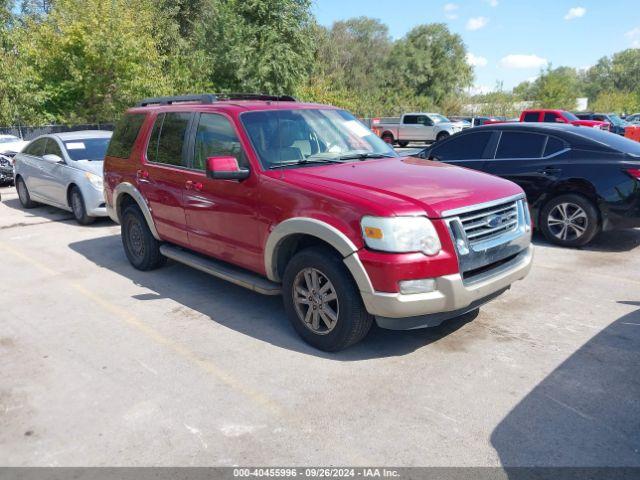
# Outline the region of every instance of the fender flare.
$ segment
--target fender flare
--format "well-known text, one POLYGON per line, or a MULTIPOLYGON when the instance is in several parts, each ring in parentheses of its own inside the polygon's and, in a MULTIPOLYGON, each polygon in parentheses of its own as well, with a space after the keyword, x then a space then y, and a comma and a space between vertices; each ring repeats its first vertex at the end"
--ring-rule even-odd
POLYGON ((148 226, 152 234, 156 240, 161 241, 161 239, 157 231, 151 212, 151 210, 143 196, 135 186, 128 182, 123 182, 116 187, 113 193, 113 211, 114 215, 111 217, 118 222, 116 223, 121 223, 119 216, 120 205, 121 199, 123 194, 128 194, 133 198, 142 212, 146 220, 148 226))
POLYGON ((311 218, 303 217, 295 217, 279 223, 271 232, 267 240, 264 251, 264 258, 266 274, 270 281, 281 282, 277 267, 278 261, 279 248, 287 237, 298 234, 308 235, 319 239, 331 245, 342 256, 343 260, 353 277, 360 291, 373 292, 373 288, 367 273, 357 254, 358 248, 345 234, 333 226, 325 222, 311 218))

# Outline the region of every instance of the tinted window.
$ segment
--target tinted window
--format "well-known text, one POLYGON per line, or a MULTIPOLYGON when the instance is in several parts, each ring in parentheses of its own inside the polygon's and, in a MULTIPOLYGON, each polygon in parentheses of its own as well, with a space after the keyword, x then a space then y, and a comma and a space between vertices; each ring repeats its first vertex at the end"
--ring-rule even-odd
POLYGON ((414 115, 407 115, 402 118, 404 118, 403 123, 406 124, 417 124, 418 122, 418 117, 414 115))
POLYGON ((459 136, 451 139, 445 143, 432 149, 430 154, 443 161, 474 159, 481 159, 484 151, 492 135, 492 132, 478 132, 459 136))
POLYGON ((125 114, 116 126, 107 151, 107 155, 120 158, 129 158, 134 143, 145 118, 145 114, 125 114))
POLYGON ((170 165, 181 166, 185 165, 183 150, 186 141, 188 125, 192 114, 188 112, 169 112, 157 118, 147 150, 147 158, 151 161, 170 165))
POLYGON ((206 159, 210 157, 219 156, 232 156, 236 158, 241 166, 246 166, 248 162, 246 160, 239 140, 231 124, 225 117, 215 114, 202 114, 199 121, 195 141, 194 164, 194 168, 204 170, 206 165, 206 159))
POLYGON ((524 117, 523 121, 526 122, 538 122, 539 116, 538 112, 529 112, 524 115, 524 117))
POLYGON ((548 137, 548 138, 544 153, 544 156, 552 155, 564 149, 565 145, 563 141, 557 138, 553 137, 548 137))
POLYGON ((56 155, 62 158, 64 158, 62 154, 61 150, 56 141, 52 139, 48 139, 46 143, 46 148, 45 146, 44 154, 47 154, 56 155))
POLYGON ((556 120, 558 117, 556 113, 548 112, 544 114, 544 122, 556 122, 556 120))
POLYGON ((109 138, 85 138, 85 139, 65 141, 64 144, 68 155, 73 160, 103 161, 109 144, 109 138))
POLYGON ((571 143, 583 148, 601 150, 608 148, 621 152, 640 156, 640 143, 613 133, 593 128, 581 128, 571 133, 575 139, 571 143))
POLYGON ((503 132, 500 141, 495 158, 537 158, 541 157, 543 148, 545 144, 546 136, 537 134, 517 132, 503 132))
POLYGON ((47 138, 41 138, 34 141, 28 145, 24 151, 24 153, 35 156, 43 156, 47 138))
POLYGON ((577 116, 570 112, 565 111, 563 112, 562 113, 563 117, 570 122, 575 121, 580 119, 577 116))

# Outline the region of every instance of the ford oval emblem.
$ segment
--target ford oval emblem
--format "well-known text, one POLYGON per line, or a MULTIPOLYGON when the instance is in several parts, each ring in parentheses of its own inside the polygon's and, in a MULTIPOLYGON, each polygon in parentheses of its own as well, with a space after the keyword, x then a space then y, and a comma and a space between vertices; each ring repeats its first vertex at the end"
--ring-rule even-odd
POLYGON ((486 222, 489 227, 494 228, 498 227, 505 223, 508 219, 505 215, 499 215, 495 214, 488 217, 486 222))

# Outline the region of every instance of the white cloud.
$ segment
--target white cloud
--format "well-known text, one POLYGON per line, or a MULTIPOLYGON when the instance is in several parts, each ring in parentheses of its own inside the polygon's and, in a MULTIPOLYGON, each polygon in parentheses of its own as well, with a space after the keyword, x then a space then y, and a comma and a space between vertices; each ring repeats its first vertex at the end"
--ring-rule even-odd
POLYGON ((486 66, 488 62, 486 58, 481 56, 474 55, 474 54, 470 52, 466 54, 466 60, 469 65, 475 67, 484 67, 486 66))
POLYGON ((565 20, 571 20, 582 17, 586 14, 586 9, 582 7, 572 7, 574 8, 570 8, 566 15, 564 17, 565 20))
POLYGON ((635 48, 640 48, 640 27, 637 27, 625 33, 625 37, 627 37, 631 42, 631 46, 635 48))
POLYGON ((533 54, 511 54, 504 57, 500 60, 500 65, 505 68, 514 69, 527 69, 540 68, 548 64, 548 60, 533 54))
POLYGON ((497 7, 499 2, 497 1, 499 0, 484 0, 492 7, 497 7))
POLYGON ((480 29, 484 27, 488 24, 489 20, 488 18, 484 17, 475 17, 469 19, 466 25, 467 30, 471 30, 472 31, 480 29))
POLYGON ((459 9, 459 5, 452 3, 448 3, 444 5, 443 9, 445 13, 445 17, 448 19, 453 20, 458 18, 457 10, 459 9))

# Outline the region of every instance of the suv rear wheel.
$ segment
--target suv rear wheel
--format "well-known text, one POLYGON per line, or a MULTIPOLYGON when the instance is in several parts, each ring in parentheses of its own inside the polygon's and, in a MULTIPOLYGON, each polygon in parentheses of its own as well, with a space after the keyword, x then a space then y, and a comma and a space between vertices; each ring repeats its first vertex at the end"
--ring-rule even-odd
POLYGON ((449 137, 451 135, 447 132, 445 131, 441 131, 443 132, 438 133, 436 139, 437 142, 439 142, 449 137))
POLYGON ((576 194, 564 194, 551 199, 541 211, 540 228, 546 239, 556 244, 567 247, 576 247, 585 245, 591 241, 599 231, 598 216, 597 208, 586 198, 576 194))
POLYGON ((287 265, 283 280, 283 292, 285 309, 292 325, 299 335, 309 344, 321 350, 331 352, 342 350, 364 338, 371 328, 373 318, 366 310, 353 280, 340 258, 330 249, 313 247, 297 253, 287 265))
POLYGON ((381 139, 386 143, 393 145, 395 140, 394 139, 393 135, 389 133, 386 133, 382 135, 381 139))
POLYGON ((124 210, 122 216, 122 223, 121 234, 123 246, 127 257, 132 265, 137 269, 143 271, 152 270, 160 267, 166 262, 166 258, 160 252, 160 243, 153 236, 148 226, 145 218, 137 205, 129 205, 124 210))

